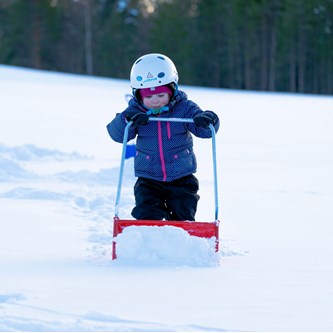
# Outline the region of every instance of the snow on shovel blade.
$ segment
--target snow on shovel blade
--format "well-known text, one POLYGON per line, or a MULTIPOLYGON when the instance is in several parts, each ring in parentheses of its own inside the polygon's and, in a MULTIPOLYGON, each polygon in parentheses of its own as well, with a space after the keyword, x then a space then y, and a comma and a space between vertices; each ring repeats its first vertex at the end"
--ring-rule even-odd
MULTIPOLYGON (((208 238, 215 237, 215 251, 218 252, 219 248, 219 221, 209 222, 183 221, 176 221, 154 220, 121 220, 116 216, 114 218, 114 222, 113 239, 124 230, 124 228, 131 226, 169 226, 178 227, 183 229, 193 236, 204 238, 208 238)), ((113 260, 117 258, 116 247, 116 242, 114 239, 112 246, 113 249, 112 254, 112 258, 113 260)))

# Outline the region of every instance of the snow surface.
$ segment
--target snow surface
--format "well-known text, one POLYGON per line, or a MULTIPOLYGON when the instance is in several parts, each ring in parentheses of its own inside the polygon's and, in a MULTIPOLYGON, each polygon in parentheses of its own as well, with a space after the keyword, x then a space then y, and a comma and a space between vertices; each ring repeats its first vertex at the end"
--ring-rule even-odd
MULTIPOLYGON (((112 241, 112 222, 122 146, 109 139, 105 126, 115 115, 126 107, 125 95, 131 90, 127 81, 46 72, 0 66, 0 207, 1 221, 0 244, 0 331, 333 331, 333 130, 333 97, 246 92, 194 87, 180 87, 204 109, 216 110, 221 119, 221 127, 217 137, 217 148, 220 219, 220 252, 215 254, 211 240, 198 239, 172 227, 130 229, 118 236, 120 260, 111 261, 112 241)), ((197 221, 211 221, 214 217, 214 203, 210 140, 195 139, 195 148, 199 164, 200 196, 197 221)), ((121 218, 129 218, 133 202, 133 159, 126 161, 120 211, 121 218)))

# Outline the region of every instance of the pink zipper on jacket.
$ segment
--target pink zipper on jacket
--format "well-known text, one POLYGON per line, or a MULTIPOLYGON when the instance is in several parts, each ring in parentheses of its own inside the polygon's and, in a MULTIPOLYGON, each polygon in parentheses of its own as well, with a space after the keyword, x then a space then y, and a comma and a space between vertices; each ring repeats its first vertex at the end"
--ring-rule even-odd
POLYGON ((163 176, 163 181, 166 181, 166 172, 164 156, 163 151, 162 134, 161 122, 159 120, 158 123, 158 139, 159 153, 160 157, 161 165, 163 176))
POLYGON ((167 122, 166 125, 167 127, 168 139, 172 138, 171 137, 171 135, 170 122, 167 122))

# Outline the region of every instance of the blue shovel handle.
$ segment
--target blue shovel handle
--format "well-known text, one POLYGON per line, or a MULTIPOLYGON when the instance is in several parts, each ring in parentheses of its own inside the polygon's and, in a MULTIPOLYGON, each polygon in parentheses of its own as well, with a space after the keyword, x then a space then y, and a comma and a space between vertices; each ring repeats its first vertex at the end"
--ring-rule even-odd
MULTIPOLYGON (((128 136, 129 129, 133 122, 129 121, 126 126, 124 132, 123 144, 119 175, 117 192, 115 204, 115 217, 118 217, 121 192, 123 176, 124 166, 128 136)), ((216 151, 216 144, 215 131, 214 127, 210 123, 209 127, 212 133, 212 146, 213 168, 214 186, 215 208, 215 221, 219 220, 218 219, 218 197, 217 174, 216 151)), ((192 123, 194 122, 192 118, 176 118, 150 117, 148 121, 156 121, 179 122, 185 122, 192 123)))

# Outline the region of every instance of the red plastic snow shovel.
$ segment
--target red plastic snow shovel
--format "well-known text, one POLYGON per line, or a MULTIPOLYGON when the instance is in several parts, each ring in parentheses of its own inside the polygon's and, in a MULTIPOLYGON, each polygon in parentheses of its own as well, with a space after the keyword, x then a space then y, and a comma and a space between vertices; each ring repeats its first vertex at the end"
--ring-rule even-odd
MULTIPOLYGON (((214 221, 210 222, 184 221, 153 220, 124 220, 119 218, 118 214, 122 183, 125 158, 129 127, 133 124, 131 120, 125 127, 122 154, 117 193, 115 207, 115 213, 113 231, 112 258, 113 260, 117 258, 116 247, 117 243, 115 237, 124 230, 124 228, 131 226, 172 226, 181 228, 188 232, 192 236, 207 238, 215 237, 215 247, 216 253, 219 249, 219 231, 218 208, 217 174, 216 159, 216 149, 215 130, 212 125, 209 126, 212 132, 212 145, 213 165, 214 183, 215 205, 215 216, 214 221)), ((150 117, 149 120, 152 121, 184 122, 193 122, 193 119, 187 118, 174 118, 150 117)))

